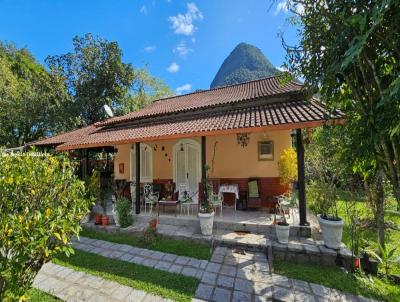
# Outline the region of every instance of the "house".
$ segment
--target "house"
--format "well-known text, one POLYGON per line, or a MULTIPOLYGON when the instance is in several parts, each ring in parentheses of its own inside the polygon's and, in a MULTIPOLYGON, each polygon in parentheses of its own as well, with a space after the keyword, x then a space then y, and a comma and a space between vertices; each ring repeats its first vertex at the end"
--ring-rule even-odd
MULTIPOLYGON (((292 147, 292 138, 296 140, 298 160, 299 184, 299 206, 300 224, 307 224, 304 177, 304 151, 302 139, 302 130, 319 126, 341 117, 340 112, 330 112, 320 103, 314 99, 307 101, 302 91, 302 85, 296 82, 283 82, 279 76, 275 76, 240 84, 175 96, 155 101, 147 107, 139 111, 116 117, 73 131, 35 142, 36 146, 56 146, 56 150, 62 151, 81 150, 85 151, 101 148, 114 148, 114 178, 135 182, 137 186, 144 183, 164 184, 170 181, 177 186, 181 183, 186 183, 192 192, 201 191, 201 184, 207 173, 216 188, 222 184, 236 184, 239 189, 240 198, 245 198, 249 179, 257 179, 260 186, 261 197, 256 207, 270 207, 270 197, 282 194, 286 189, 279 184, 278 160, 284 149, 292 147)), ((135 211, 140 214, 140 204, 135 211)))

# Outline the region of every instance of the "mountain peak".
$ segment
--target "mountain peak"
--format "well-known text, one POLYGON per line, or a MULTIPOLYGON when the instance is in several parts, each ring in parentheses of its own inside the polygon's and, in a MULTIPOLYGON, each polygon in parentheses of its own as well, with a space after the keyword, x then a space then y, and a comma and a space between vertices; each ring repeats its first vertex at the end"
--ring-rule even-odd
POLYGON ((209 88, 214 88, 229 85, 241 83, 262 78, 276 75, 280 73, 268 60, 264 55, 259 48, 241 41, 234 49, 224 61, 211 84, 209 88))

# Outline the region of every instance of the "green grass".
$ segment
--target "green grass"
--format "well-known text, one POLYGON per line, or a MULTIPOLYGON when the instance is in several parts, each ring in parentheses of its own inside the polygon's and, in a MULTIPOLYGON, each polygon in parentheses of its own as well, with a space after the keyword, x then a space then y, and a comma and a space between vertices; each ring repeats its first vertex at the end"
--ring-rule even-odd
POLYGON ((60 302, 61 300, 42 291, 34 288, 33 288, 28 291, 28 294, 30 298, 29 302, 60 302))
POLYGON ((81 236, 89 237, 90 238, 104 240, 116 243, 125 244, 137 247, 163 252, 175 254, 177 255, 190 257, 202 260, 210 260, 211 256, 211 252, 210 247, 205 244, 203 244, 188 240, 179 240, 171 239, 158 235, 155 237, 151 236, 147 238, 142 234, 141 235, 135 234, 110 234, 87 229, 83 229, 80 233, 81 236))
MULTIPOLYGON (((385 229, 385 242, 389 250, 393 248, 397 247, 395 254, 395 258, 400 258, 400 248, 399 244, 400 240, 400 232, 392 229, 385 229)), ((348 218, 346 214, 346 206, 345 201, 338 201, 338 208, 339 216, 343 218, 345 222, 343 233, 342 241, 349 247, 351 247, 351 232, 348 223, 348 218)), ((371 247, 377 250, 378 246, 377 239, 377 232, 376 228, 372 227, 368 227, 362 230, 362 238, 366 240, 371 247)), ((365 201, 359 201, 356 205, 357 211, 359 214, 359 218, 364 218, 373 219, 373 215, 370 209, 365 201)), ((397 224, 397 226, 400 226, 400 216, 393 213, 389 213, 385 212, 385 222, 389 222, 397 224)), ((394 265, 391 265, 390 273, 396 274, 400 274, 400 264, 394 265)), ((386 210, 395 210, 395 201, 393 201, 386 206, 386 210)))
POLYGON ((63 256, 57 257, 53 262, 57 264, 71 268, 78 271, 82 271, 106 279, 111 280, 130 287, 177 301, 191 301, 199 282, 196 278, 188 277, 173 273, 166 272, 143 266, 119 260, 111 259, 87 252, 76 250, 74 256, 69 257, 63 256))
POLYGON ((291 278, 324 285, 342 291, 390 302, 400 302, 400 287, 391 284, 375 278, 371 280, 351 275, 342 271, 336 267, 321 267, 317 265, 305 264, 297 264, 280 261, 274 261, 274 265, 275 273, 281 274, 291 278))

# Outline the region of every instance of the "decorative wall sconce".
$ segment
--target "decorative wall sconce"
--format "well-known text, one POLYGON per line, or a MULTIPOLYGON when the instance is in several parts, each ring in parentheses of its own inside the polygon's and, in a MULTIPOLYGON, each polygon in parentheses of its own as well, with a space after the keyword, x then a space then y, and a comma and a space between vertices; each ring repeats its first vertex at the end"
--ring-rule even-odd
POLYGON ((243 147, 246 147, 249 143, 250 137, 249 133, 237 133, 237 143, 243 147))

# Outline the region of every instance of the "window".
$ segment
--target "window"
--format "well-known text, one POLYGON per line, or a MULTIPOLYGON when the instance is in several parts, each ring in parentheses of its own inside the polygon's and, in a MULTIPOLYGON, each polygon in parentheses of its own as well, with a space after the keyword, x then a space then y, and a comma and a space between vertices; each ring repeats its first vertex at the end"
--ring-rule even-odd
MULTIPOLYGON (((141 156, 140 177, 140 181, 143 182, 152 182, 153 180, 152 169, 152 149, 149 145, 142 143, 140 145, 141 156)), ((136 154, 135 145, 132 145, 131 152, 131 179, 133 182, 136 178, 136 166, 135 168, 136 160, 136 154)))
POLYGON ((259 142, 258 145, 258 158, 260 161, 265 160, 274 160, 274 156, 273 141, 265 141, 263 142, 259 142))

